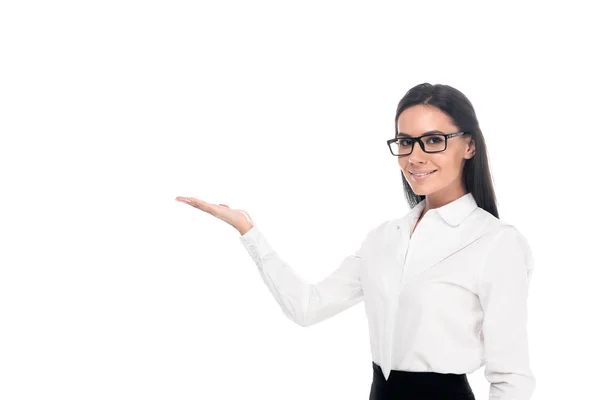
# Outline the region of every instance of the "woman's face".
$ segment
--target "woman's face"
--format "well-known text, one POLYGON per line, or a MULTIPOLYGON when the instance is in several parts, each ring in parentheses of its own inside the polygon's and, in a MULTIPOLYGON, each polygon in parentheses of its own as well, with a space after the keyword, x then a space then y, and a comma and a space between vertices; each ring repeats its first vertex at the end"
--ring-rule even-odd
MULTIPOLYGON (((416 195, 426 195, 436 194, 441 197, 452 196, 467 192, 462 182, 462 172, 465 161, 473 156, 475 152, 475 145, 470 135, 464 135, 447 139, 447 147, 445 151, 437 153, 425 153, 418 142, 414 142, 414 149, 410 155, 398 157, 398 162, 405 178, 416 195), (415 177, 408 171, 421 172, 436 171, 423 178, 415 177)), ((403 110, 398 119, 398 129, 399 135, 406 134, 413 137, 419 136, 431 131, 439 131, 446 134, 461 131, 453 123, 449 116, 436 107, 424 105, 416 105, 403 110)))

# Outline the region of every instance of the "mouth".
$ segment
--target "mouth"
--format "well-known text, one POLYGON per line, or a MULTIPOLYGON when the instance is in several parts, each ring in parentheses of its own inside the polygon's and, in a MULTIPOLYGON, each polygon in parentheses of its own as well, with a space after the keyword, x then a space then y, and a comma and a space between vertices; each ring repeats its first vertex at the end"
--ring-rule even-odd
POLYGON ((427 172, 418 173, 408 170, 409 173, 413 179, 420 181, 430 176, 436 172, 438 171, 436 170, 434 170, 427 172))

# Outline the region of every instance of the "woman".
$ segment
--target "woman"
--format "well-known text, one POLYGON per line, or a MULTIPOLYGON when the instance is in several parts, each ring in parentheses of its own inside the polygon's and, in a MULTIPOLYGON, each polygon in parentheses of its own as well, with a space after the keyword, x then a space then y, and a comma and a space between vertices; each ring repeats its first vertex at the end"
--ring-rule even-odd
POLYGON ((180 197, 176 198, 230 223, 241 233, 240 239, 258 267, 263 280, 287 317, 301 326, 309 326, 333 316, 364 300, 370 333, 373 373, 370 400, 392 399, 419 400, 474 400, 474 396, 466 375, 485 365, 484 373, 490 383, 489 400, 529 400, 535 387, 535 379, 529 364, 527 324, 527 296, 533 265, 532 253, 525 237, 514 227, 499 219, 483 136, 472 104, 460 91, 446 85, 424 83, 411 88, 400 101, 395 118, 395 137, 387 142, 390 152, 398 159, 406 198, 411 209, 403 218, 388 220, 370 230, 355 253, 345 258, 336 270, 320 282, 312 284, 305 281, 279 257, 246 212, 192 198, 180 197))

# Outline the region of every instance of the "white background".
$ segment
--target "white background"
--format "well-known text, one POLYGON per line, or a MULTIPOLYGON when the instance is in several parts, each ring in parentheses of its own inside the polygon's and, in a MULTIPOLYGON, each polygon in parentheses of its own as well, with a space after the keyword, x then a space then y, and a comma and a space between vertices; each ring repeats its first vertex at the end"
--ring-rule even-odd
MULTIPOLYGON (((368 331, 363 303, 307 329, 288 321, 265 286, 233 226, 174 199, 180 195, 247 210, 279 254, 307 281, 321 280, 361 243, 365 233, 379 222, 404 215, 409 210, 403 196, 400 170, 385 141, 392 137, 396 104, 408 89, 421 82, 449 84, 464 92, 475 106, 487 144, 501 218, 519 228, 529 240, 536 262, 530 293, 530 334, 532 367, 538 381, 534 399, 592 398, 596 391, 598 278, 596 197, 598 142, 598 24, 590 6, 572 1, 560 4, 483 5, 473 2, 272 2, 123 1, 3 1, 0 10, 0 399, 368 399, 372 375, 368 331)), ((488 385, 482 368, 468 376, 478 400, 487 399, 488 385)))

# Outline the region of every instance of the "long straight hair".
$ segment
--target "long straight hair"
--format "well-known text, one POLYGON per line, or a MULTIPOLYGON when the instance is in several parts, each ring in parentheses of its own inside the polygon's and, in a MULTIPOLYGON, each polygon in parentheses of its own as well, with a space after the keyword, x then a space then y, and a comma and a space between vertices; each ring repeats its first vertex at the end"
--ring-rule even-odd
MULTIPOLYGON (((467 193, 471 192, 478 206, 499 218, 494 190, 488 160, 486 145, 474 108, 468 98, 460 91, 450 86, 439 84, 422 83, 410 89, 399 102, 394 122, 395 136, 398 137, 398 120, 400 115, 406 108, 416 105, 427 105, 436 107, 448 115, 456 126, 462 131, 469 132, 475 143, 475 155, 471 158, 466 160, 463 171, 462 178, 466 187, 467 193)), ((404 194, 411 209, 421 201, 425 199, 424 195, 415 194, 403 173, 402 175, 404 194)))

